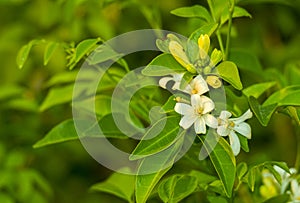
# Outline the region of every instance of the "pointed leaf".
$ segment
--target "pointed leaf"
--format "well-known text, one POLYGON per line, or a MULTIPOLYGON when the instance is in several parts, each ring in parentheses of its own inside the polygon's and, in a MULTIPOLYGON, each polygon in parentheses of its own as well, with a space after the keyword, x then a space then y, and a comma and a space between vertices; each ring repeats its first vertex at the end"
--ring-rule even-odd
POLYGON ((212 23, 210 24, 204 25, 202 26, 191 34, 189 38, 189 40, 195 41, 193 42, 197 44, 198 44, 198 38, 199 38, 201 34, 206 34, 210 36, 215 32, 218 27, 218 24, 216 23, 212 23))
POLYGON ((211 22, 212 20, 212 18, 210 14, 205 7, 198 5, 193 5, 195 6, 188 7, 184 7, 178 8, 174 10, 171 11, 171 14, 181 17, 194 18, 192 17, 201 18, 207 21, 207 22, 211 22))
MULTIPOLYGON (((244 17, 248 17, 250 18, 252 17, 250 13, 246 10, 243 8, 236 6, 235 5, 234 10, 232 16, 232 18, 244 17)), ((221 25, 223 25, 227 20, 228 22, 229 16, 229 11, 228 9, 224 9, 224 10, 221 16, 221 25)))
POLYGON ((224 138, 222 137, 218 137, 214 132, 214 135, 206 136, 206 137, 205 141, 203 137, 200 139, 203 144, 203 145, 207 152, 210 152, 209 156, 220 179, 225 190, 227 197, 231 197, 234 184, 235 177, 236 171, 236 161, 231 148, 224 138))
POLYGON ((53 56, 54 52, 58 46, 59 44, 56 42, 51 41, 50 43, 49 41, 45 49, 44 56, 44 66, 46 66, 51 58, 53 56))
POLYGON ((257 99, 259 97, 266 91, 277 84, 276 82, 267 82, 263 83, 255 84, 243 90, 243 93, 248 97, 252 96, 257 99))

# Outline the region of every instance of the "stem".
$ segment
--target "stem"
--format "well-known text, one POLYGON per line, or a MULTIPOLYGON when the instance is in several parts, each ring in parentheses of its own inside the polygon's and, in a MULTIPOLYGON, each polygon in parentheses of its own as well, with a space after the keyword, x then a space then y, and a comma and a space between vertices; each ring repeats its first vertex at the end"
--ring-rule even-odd
POLYGON ((295 164, 295 168, 298 172, 300 169, 300 128, 298 125, 296 128, 296 133, 297 147, 297 151, 295 164))
MULTIPOLYGON (((216 34, 219 44, 221 50, 224 55, 225 53, 223 43, 221 36, 221 34, 219 28, 216 32, 216 34)), ((212 0, 207 0, 210 11, 210 12, 215 23, 217 23, 217 21, 215 16, 215 12, 214 12, 212 0)))
POLYGON ((224 61, 227 60, 229 52, 230 41, 231 37, 231 33, 232 21, 232 17, 234 9, 234 1, 228 1, 230 2, 229 9, 229 13, 228 28, 227 34, 226 47, 224 59, 224 61))

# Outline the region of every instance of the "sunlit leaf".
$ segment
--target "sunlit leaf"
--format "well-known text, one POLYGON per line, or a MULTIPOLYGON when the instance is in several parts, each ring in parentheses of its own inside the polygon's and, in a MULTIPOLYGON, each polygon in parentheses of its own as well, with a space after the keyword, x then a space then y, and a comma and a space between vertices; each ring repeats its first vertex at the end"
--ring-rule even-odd
POLYGON ((200 28, 196 30, 190 35, 189 40, 191 40, 195 43, 198 44, 198 38, 199 38, 201 34, 206 34, 210 36, 215 32, 218 27, 218 24, 216 23, 212 23, 210 24, 204 25, 200 27, 200 28))
POLYGON ((276 82, 267 82, 263 83, 255 84, 243 90, 243 93, 248 97, 252 96, 257 99, 259 97, 266 91, 277 84, 276 82))
POLYGON ((122 174, 115 172, 105 181, 104 182, 98 183, 92 186, 91 189, 93 191, 103 192, 111 194, 121 198, 131 203, 133 202, 134 186, 135 180, 135 176, 133 175, 122 174))
POLYGON ((241 90, 243 87, 240 78, 237 66, 236 67, 235 63, 229 61, 225 61, 221 63, 216 67, 217 69, 217 74, 219 74, 219 76, 227 82, 229 83, 235 88, 239 90, 241 90))
MULTIPOLYGON (((232 18, 244 17, 248 17, 250 18, 252 17, 250 13, 246 10, 243 8, 236 6, 235 5, 234 10, 232 16, 232 18)), ((227 20, 228 22, 229 16, 229 11, 228 9, 224 9, 224 10, 221 16, 221 25, 225 23, 227 20)))
POLYGON ((178 8, 174 10, 171 11, 171 13, 177 16, 182 17, 193 18, 191 17, 201 18, 207 21, 207 22, 211 22, 212 21, 212 17, 211 16, 205 7, 198 5, 193 5, 195 6, 188 7, 184 7, 178 8))
POLYGON ((55 51, 59 44, 56 42, 51 41, 50 43, 49 41, 45 49, 44 56, 44 65, 46 66, 53 55, 55 51))
POLYGON ((155 58, 142 70, 142 74, 149 76, 164 76, 169 74, 180 73, 184 72, 187 70, 179 64, 174 58, 171 54, 165 53, 160 55, 155 58))
POLYGON ((24 64, 26 61, 28 57, 30 51, 32 47, 32 46, 36 45, 40 43, 44 43, 44 40, 33 40, 31 41, 27 44, 25 45, 19 50, 16 61, 18 66, 20 69, 23 68, 24 64))

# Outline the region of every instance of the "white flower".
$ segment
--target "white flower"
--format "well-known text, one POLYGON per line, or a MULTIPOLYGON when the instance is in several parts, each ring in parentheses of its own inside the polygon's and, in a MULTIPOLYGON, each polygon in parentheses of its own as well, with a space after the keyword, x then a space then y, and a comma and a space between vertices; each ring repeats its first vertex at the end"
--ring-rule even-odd
POLYGON ((244 122, 246 120, 252 117, 252 112, 248 109, 241 117, 235 118, 230 118, 232 114, 230 112, 226 111, 222 111, 218 119, 219 126, 217 128, 217 133, 221 136, 229 136, 229 139, 231 147, 235 156, 240 152, 240 142, 238 137, 236 133, 234 132, 237 132, 249 139, 251 139, 251 129, 250 125, 244 122))
POLYGON ((164 77, 159 80, 159 84, 162 88, 166 89, 166 86, 169 81, 173 81, 175 82, 173 86, 172 87, 173 90, 179 90, 180 88, 180 84, 184 74, 182 73, 176 73, 174 74, 170 74, 173 76, 170 76, 164 77))
POLYGON ((209 91, 209 89, 207 83, 201 75, 199 75, 195 77, 185 89, 184 92, 191 94, 191 95, 196 94, 201 95, 209 91))
POLYGON ((209 113, 215 108, 213 101, 209 98, 205 96, 201 96, 197 94, 195 94, 191 96, 191 105, 183 103, 177 103, 175 106, 175 111, 183 116, 181 119, 179 124, 182 128, 187 129, 193 125, 194 123, 194 128, 196 133, 199 134, 205 134, 206 132, 206 125, 213 128, 216 128, 218 124, 217 119, 209 113))
POLYGON ((291 182, 291 193, 292 203, 300 203, 300 186, 296 179, 293 179, 291 182))
POLYGON ((286 172, 285 170, 280 167, 276 165, 273 166, 273 167, 279 174, 281 178, 280 193, 280 194, 284 194, 284 193, 286 190, 291 180, 290 176, 292 175, 290 174, 294 174, 296 173, 296 169, 292 168, 290 168, 290 173, 286 172))

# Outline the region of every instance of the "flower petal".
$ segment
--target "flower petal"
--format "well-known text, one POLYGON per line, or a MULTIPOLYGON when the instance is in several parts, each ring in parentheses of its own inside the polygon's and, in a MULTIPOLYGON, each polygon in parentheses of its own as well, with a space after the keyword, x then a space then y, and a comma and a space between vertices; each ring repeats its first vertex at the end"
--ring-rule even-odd
POLYGON ((235 156, 239 154, 240 150, 240 142, 238 137, 234 131, 230 131, 229 138, 230 143, 233 153, 235 156))
POLYGON ((192 94, 194 95, 191 95, 191 104, 194 109, 197 109, 202 108, 203 104, 202 105, 202 100, 200 96, 201 95, 196 94, 192 94))
POLYGON ((184 115, 181 119, 179 124, 182 128, 187 129, 192 126, 195 121, 196 121, 198 117, 196 115, 194 116, 184 115))
POLYGON ((197 94, 201 95, 209 91, 209 89, 207 83, 201 75, 198 75, 198 76, 194 78, 191 84, 192 84, 193 90, 194 88, 197 92, 197 94))
POLYGON ((218 126, 218 122, 216 118, 210 114, 206 114, 204 115, 203 116, 203 117, 205 121, 206 125, 212 128, 217 128, 218 126))
POLYGON ((187 104, 183 103, 176 103, 175 108, 174 106, 174 110, 178 113, 182 115, 194 115, 194 108, 191 106, 187 104))
POLYGON ((206 127, 204 119, 202 117, 198 117, 195 122, 194 125, 195 132, 198 134, 205 134, 206 132, 206 127))
POLYGON ((230 112, 226 111, 221 111, 219 118, 223 120, 226 120, 232 116, 232 114, 230 112))
POLYGON ((213 109, 214 111, 215 106, 214 102, 209 98, 205 96, 201 96, 201 101, 204 109, 203 110, 203 114, 205 114, 211 112, 213 109))
POLYGON ((159 82, 159 86, 165 89, 166 89, 166 86, 169 81, 173 80, 173 78, 171 77, 164 77, 160 79, 159 82))
POLYGON ((217 127, 217 132, 220 136, 224 136, 224 137, 228 135, 229 135, 230 131, 230 129, 226 128, 226 125, 221 125, 217 127))
POLYGON ((237 132, 249 139, 251 139, 251 129, 250 125, 244 122, 240 123, 236 124, 235 122, 235 125, 233 129, 237 132))
POLYGON ((243 122, 248 119, 250 119, 253 115, 251 111, 250 110, 249 108, 243 115, 237 118, 230 119, 235 122, 234 123, 238 124, 239 123, 243 122))

